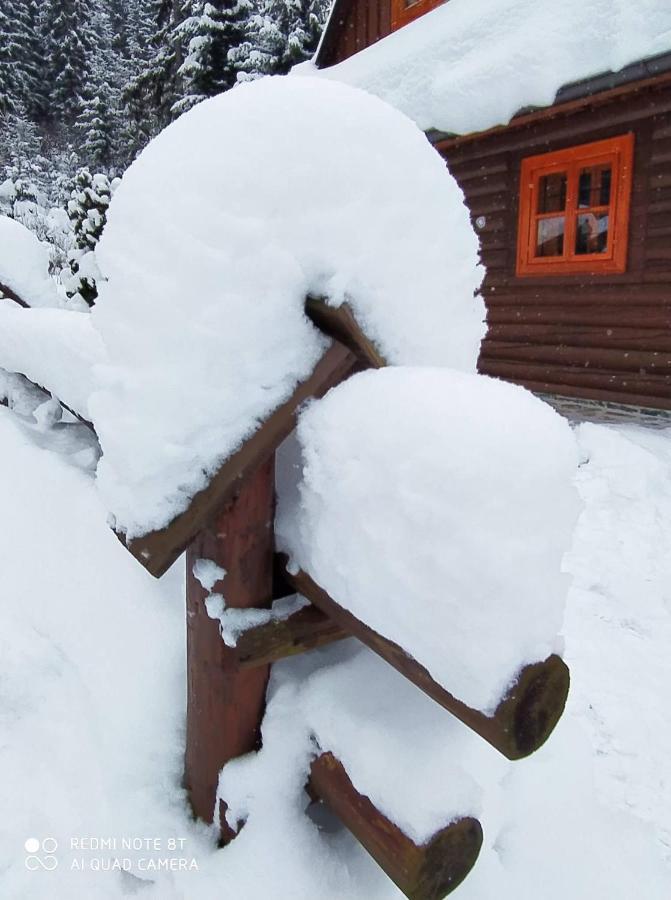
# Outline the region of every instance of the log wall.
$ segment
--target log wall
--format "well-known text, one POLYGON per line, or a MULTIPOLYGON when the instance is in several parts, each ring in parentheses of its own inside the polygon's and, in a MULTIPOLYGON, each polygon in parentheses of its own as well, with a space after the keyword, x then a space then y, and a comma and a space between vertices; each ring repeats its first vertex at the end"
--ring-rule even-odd
POLYGON ((488 328, 479 359, 479 371, 519 383, 541 392, 671 410, 671 84, 666 78, 658 82, 613 92, 606 103, 602 94, 560 113, 556 109, 545 116, 528 116, 526 124, 516 125, 478 137, 442 142, 439 148, 463 190, 474 223, 482 216, 486 223, 479 230, 482 260, 487 270, 483 291, 487 308, 488 328), (515 275, 520 164, 524 157, 619 135, 629 131, 635 132, 635 151, 627 271, 619 275, 519 277, 515 275))

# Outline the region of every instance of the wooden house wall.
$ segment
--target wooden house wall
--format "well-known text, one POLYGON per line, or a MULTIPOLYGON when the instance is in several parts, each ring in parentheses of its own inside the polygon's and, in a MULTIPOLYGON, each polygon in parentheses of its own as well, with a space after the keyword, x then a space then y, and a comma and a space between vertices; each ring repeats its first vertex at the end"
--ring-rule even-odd
POLYGON ((480 352, 479 371, 519 383, 536 391, 662 409, 671 409, 671 82, 618 94, 605 104, 595 97, 592 105, 532 121, 522 127, 513 126, 478 138, 446 142, 440 149, 464 192, 473 221, 485 216, 487 224, 479 231, 482 260, 487 269, 483 289, 487 310, 488 330, 480 352), (615 136, 632 130, 636 136, 627 271, 619 275, 515 277, 520 163, 523 157, 615 136))
POLYGON ((391 0, 337 0, 333 12, 333 18, 329 26, 329 45, 322 48, 320 52, 320 66, 330 66, 342 61, 391 33, 391 0))

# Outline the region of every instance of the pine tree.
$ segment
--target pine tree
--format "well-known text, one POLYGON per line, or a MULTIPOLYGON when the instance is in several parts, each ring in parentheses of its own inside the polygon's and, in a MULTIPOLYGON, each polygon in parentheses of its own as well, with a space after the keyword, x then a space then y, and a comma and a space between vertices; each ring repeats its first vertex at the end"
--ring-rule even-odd
POLYGON ((81 168, 75 177, 75 185, 67 207, 68 215, 72 223, 75 236, 75 248, 70 258, 71 277, 66 285, 68 296, 80 295, 90 307, 94 304, 97 296, 95 259, 92 254, 99 240, 106 223, 106 217, 113 190, 113 185, 105 174, 93 174, 86 168, 81 168))
POLYGON ((184 0, 150 0, 149 17, 152 27, 147 36, 147 43, 151 51, 149 56, 144 62, 140 71, 130 80, 122 96, 130 119, 138 123, 143 119, 146 133, 153 135, 167 125, 172 118, 171 107, 179 99, 178 82, 178 71, 183 61, 182 42, 178 28, 188 14, 184 0))
POLYGON ((0 10, 0 114, 6 115, 13 112, 22 93, 22 86, 20 80, 20 71, 16 65, 21 56, 20 35, 18 28, 18 7, 15 0, 5 0, 0 10))
POLYGON ((72 124, 80 110, 86 86, 90 77, 91 57, 96 42, 91 25, 91 5, 84 0, 61 0, 56 4, 48 4, 41 19, 45 43, 45 72, 46 82, 49 86, 49 107, 44 111, 48 119, 56 120, 66 125, 72 124))
POLYGON ((238 80, 247 80, 269 74, 285 74, 296 64, 310 58, 315 53, 330 6, 329 0, 261 0, 260 8, 248 19, 245 29, 245 38, 238 48, 231 49, 230 60, 238 72, 238 80))
POLYGON ((85 98, 82 102, 81 108, 74 127, 79 131, 82 139, 79 149, 80 157, 86 161, 87 165, 97 168, 106 168, 110 166, 112 153, 112 135, 111 131, 112 117, 109 101, 104 90, 100 88, 98 92, 85 98))
POLYGON ((184 47, 185 59, 178 71, 180 78, 179 88, 182 95, 172 106, 172 113, 176 116, 187 110, 202 100, 227 90, 236 83, 236 69, 230 58, 232 50, 242 42, 244 34, 244 23, 251 9, 249 0, 191 0, 185 7, 190 7, 191 14, 177 27, 177 36, 184 47))

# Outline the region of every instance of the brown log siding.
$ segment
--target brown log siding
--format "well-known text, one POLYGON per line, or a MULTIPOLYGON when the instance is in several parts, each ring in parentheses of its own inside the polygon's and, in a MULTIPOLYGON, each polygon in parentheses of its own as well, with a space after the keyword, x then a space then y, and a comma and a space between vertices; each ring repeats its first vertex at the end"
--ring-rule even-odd
POLYGON ((516 382, 542 392, 671 409, 671 84, 662 83, 621 93, 605 104, 597 96, 591 105, 531 121, 524 125, 441 145, 442 152, 464 192, 473 221, 485 215, 487 224, 479 231, 482 260, 487 269, 483 290, 487 307, 488 332, 482 346, 479 364, 481 372, 516 382), (515 273, 520 164, 524 157, 611 137, 629 131, 635 133, 635 153, 627 271, 620 275, 517 277, 515 273))

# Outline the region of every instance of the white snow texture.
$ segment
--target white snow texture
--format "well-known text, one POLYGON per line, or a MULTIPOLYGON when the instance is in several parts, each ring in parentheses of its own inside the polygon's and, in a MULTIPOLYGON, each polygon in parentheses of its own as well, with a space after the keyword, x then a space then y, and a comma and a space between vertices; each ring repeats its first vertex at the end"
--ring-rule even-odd
POLYGON ((566 420, 528 391, 492 378, 442 369, 397 367, 358 374, 310 405, 299 420, 298 435, 302 451, 302 477, 298 493, 281 494, 277 530, 282 547, 342 606, 415 657, 452 694, 472 706, 491 714, 520 667, 556 652, 569 580, 560 572, 580 508, 574 482, 577 464, 576 442, 566 420))
MULTIPOLYGON (((506 123, 522 108, 551 105, 560 86, 608 71, 618 71, 627 64, 671 50, 671 6, 667 0, 565 0, 561 4, 551 0, 451 0, 341 63, 321 71, 319 75, 368 90, 405 113, 422 128, 460 134, 483 130, 506 123)), ((311 62, 294 68, 294 74, 316 75, 317 71, 311 62)))
POLYGON ((49 253, 48 246, 39 241, 37 237, 22 224, 6 216, 0 216, 0 282, 15 293, 22 301, 32 307, 57 307, 62 306, 55 282, 49 275, 49 253))
POLYGON ((481 280, 476 241, 461 192, 442 161, 413 123, 378 99, 351 88, 321 80, 276 77, 247 84, 198 105, 159 135, 128 170, 110 205, 108 222, 96 254, 105 278, 92 318, 109 352, 109 365, 100 371, 101 388, 89 401, 104 453, 99 470, 99 488, 120 529, 131 537, 166 525, 206 483, 218 466, 310 372, 325 348, 325 340, 302 313, 306 293, 326 294, 334 304, 348 299, 366 331, 393 364, 438 364, 473 371, 482 332, 483 305, 474 295, 481 280))

